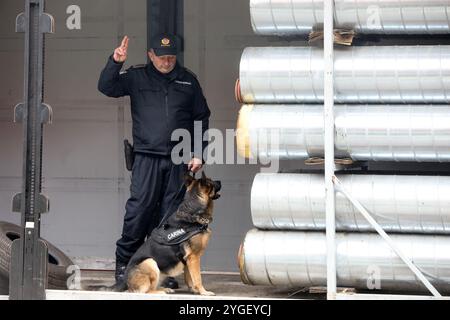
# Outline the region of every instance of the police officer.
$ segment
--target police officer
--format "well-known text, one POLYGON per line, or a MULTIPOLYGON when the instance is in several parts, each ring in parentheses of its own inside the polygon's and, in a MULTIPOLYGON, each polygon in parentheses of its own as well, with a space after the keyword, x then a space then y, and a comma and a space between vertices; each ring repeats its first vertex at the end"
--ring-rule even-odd
MULTIPOLYGON (((110 57, 100 76, 98 90, 107 96, 116 98, 130 95, 135 159, 132 171, 130 197, 126 204, 126 210, 121 238, 116 242, 116 282, 123 281, 125 268, 130 259, 154 228, 158 225, 169 209, 174 212, 181 199, 179 191, 183 192, 183 177, 187 170, 195 172, 201 169, 203 161, 202 154, 194 154, 188 164, 174 164, 171 158, 172 147, 180 141, 171 141, 172 132, 177 129, 187 129, 191 134, 192 146, 194 142, 194 121, 201 121, 203 134, 208 129, 210 112, 199 83, 193 73, 177 63, 177 45, 175 36, 168 34, 161 34, 151 39, 151 47, 147 54, 151 63, 132 67, 121 73, 123 64, 127 58, 129 38, 125 36, 121 44, 110 57)), ((172 278, 164 284, 168 287, 176 288, 177 284, 172 278)), ((207 146, 202 141, 203 149, 207 146)))

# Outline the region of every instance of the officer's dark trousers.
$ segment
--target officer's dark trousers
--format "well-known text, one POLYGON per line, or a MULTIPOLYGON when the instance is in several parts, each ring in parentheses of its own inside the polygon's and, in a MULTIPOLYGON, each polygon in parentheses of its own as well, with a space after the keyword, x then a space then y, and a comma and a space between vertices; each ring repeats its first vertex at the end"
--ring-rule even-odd
POLYGON ((184 181, 183 177, 187 170, 186 164, 174 165, 170 157, 157 156, 137 153, 135 159, 133 166, 130 193, 130 197, 126 205, 126 212, 123 226, 122 237, 117 241, 116 256, 116 260, 126 264, 132 256, 143 243, 146 237, 160 222, 170 208, 171 214, 175 211, 181 201, 185 191, 183 185, 184 181))

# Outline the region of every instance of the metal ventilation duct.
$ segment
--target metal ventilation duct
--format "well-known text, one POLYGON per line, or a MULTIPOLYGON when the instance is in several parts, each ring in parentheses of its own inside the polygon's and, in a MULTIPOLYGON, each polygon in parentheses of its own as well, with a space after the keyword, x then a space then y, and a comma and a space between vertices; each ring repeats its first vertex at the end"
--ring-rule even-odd
MULTIPOLYGON (((363 34, 444 34, 450 32, 450 0, 382 0, 335 0, 335 12, 334 16, 336 28, 345 29, 351 29, 363 34)), ((253 29, 257 34, 266 35, 275 35, 288 36, 309 34, 312 30, 323 30, 323 0, 250 0, 250 6, 251 18, 253 29)))
MULTIPOLYGON (((364 175, 338 175, 340 180, 354 197, 365 207, 384 230, 388 232, 421 233, 437 234, 450 233, 450 177, 438 176, 364 175)), ((253 223, 257 228, 264 229, 325 230, 325 191, 324 176, 319 174, 264 174, 256 174, 253 184, 251 194, 251 208, 253 223)), ((342 194, 336 193, 336 228, 340 231, 375 231, 368 222, 342 194)))
MULTIPOLYGON (((335 48, 335 103, 450 103, 450 46, 381 46, 379 47, 363 47, 335 48)), ((240 65, 240 94, 245 103, 323 103, 324 79, 323 50, 318 48, 304 47, 264 47, 262 48, 246 48, 243 53, 240 65)))
MULTIPOLYGON (((265 231, 251 230, 247 234, 240 252, 239 262, 242 280, 247 284, 260 285, 272 285, 300 287, 326 286, 326 240, 325 233, 315 232, 297 232, 265 231)), ((416 291, 426 291, 425 287, 418 281, 412 272, 395 254, 378 234, 336 233, 337 285, 344 287, 353 287, 359 289, 368 289, 379 288, 383 290, 416 291)), ((450 292, 450 238, 445 236, 429 235, 392 235, 391 238, 409 259, 413 260, 415 264, 441 293, 450 292)))
MULTIPOLYGON (((391 161, 409 161, 450 162, 450 107, 441 105, 428 106, 424 105, 405 106, 385 105, 343 105, 335 107, 335 138, 336 158, 349 157, 356 160, 391 161)), ((311 157, 323 157, 324 153, 324 133, 323 106, 317 105, 244 105, 240 112, 238 121, 237 144, 239 153, 245 157, 258 157, 264 159, 305 159, 311 157)))

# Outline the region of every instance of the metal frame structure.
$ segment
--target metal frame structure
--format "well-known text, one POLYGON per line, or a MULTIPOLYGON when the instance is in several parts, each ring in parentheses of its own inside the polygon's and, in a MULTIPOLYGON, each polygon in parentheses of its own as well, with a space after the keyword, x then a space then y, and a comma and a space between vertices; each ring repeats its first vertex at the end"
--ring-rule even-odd
POLYGON ((24 142, 23 147, 23 175, 22 192, 13 197, 13 212, 21 212, 22 237, 13 241, 11 252, 10 277, 10 299, 45 299, 45 288, 47 284, 47 277, 48 249, 46 244, 40 237, 40 224, 41 214, 49 211, 49 199, 41 193, 42 163, 43 125, 52 121, 52 111, 51 107, 43 103, 44 81, 44 49, 45 33, 54 33, 54 21, 51 15, 44 13, 45 0, 25 0, 25 11, 17 16, 16 23, 16 32, 25 33, 24 76, 24 102, 19 104, 15 107, 14 122, 22 122, 24 142))
POLYGON ((432 294, 434 298, 442 298, 442 296, 410 259, 405 256, 386 233, 372 217, 368 211, 349 193, 335 175, 334 150, 334 115, 333 111, 334 105, 334 64, 334 0, 330 1, 324 1, 324 99, 325 147, 325 177, 326 199, 326 229, 327 251, 327 300, 334 300, 338 298, 337 291, 336 250, 335 233, 336 235, 335 208, 335 198, 336 192, 340 192, 353 204, 391 248, 395 252, 432 294))

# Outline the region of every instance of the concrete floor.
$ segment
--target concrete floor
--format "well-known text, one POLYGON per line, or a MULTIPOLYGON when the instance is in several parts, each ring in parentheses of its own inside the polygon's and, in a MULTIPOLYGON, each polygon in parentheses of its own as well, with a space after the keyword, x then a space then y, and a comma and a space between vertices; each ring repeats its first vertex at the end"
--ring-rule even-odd
MULTIPOLYGON (((279 299, 324 299, 325 295, 320 293, 318 294, 310 294, 308 290, 303 290, 303 288, 283 288, 268 286, 253 286, 242 284, 239 273, 221 273, 203 272, 202 277, 204 286, 207 290, 212 291, 219 297, 236 297, 237 299, 248 298, 279 299)), ((97 286, 111 286, 114 282, 114 275, 113 271, 81 270, 81 284, 82 290, 91 290, 97 286)), ((186 286, 182 275, 176 278, 180 286, 173 295, 191 295, 186 286)))
MULTIPOLYGON (((211 297, 205 297, 191 294, 187 289, 182 276, 176 278, 180 285, 180 289, 175 290, 175 294, 161 295, 156 295, 127 293, 105 292, 94 290, 101 286, 111 286, 114 282, 114 271, 85 270, 81 270, 81 290, 46 290, 47 300, 206 300, 238 300, 261 299, 268 300, 272 299, 297 300, 322 300, 326 299, 325 288, 321 287, 309 288, 284 288, 268 286, 252 286, 246 285, 241 282, 240 275, 235 273, 216 273, 206 272, 202 273, 203 284, 207 290, 215 292, 217 296, 211 297)), ((336 297, 339 300, 436 300, 444 299, 449 301, 450 297, 435 298, 423 293, 406 293, 358 291, 348 288, 338 288, 338 293, 336 297)), ((0 300, 8 300, 8 295, 0 295, 0 300)))
MULTIPOLYGON (((182 276, 177 277, 180 287, 174 294, 164 295, 155 295, 126 293, 106 292, 96 290, 102 286, 110 286, 114 284, 114 272, 107 270, 81 270, 81 290, 47 290, 47 299, 50 300, 201 300, 205 299, 224 300, 259 299, 318 300, 322 300, 326 299, 325 288, 321 287, 307 288, 287 288, 267 286, 253 286, 242 284, 239 273, 223 273, 203 272, 202 277, 204 286, 207 290, 212 291, 217 295, 213 297, 205 297, 194 295, 188 291, 182 276)), ((385 292, 356 291, 350 288, 338 288, 338 294, 336 298, 340 300, 422 300, 437 299, 425 293, 385 292)), ((6 293, 1 293, 0 300, 8 300, 6 293)), ((443 297, 442 299, 449 300, 450 297, 443 297)))

